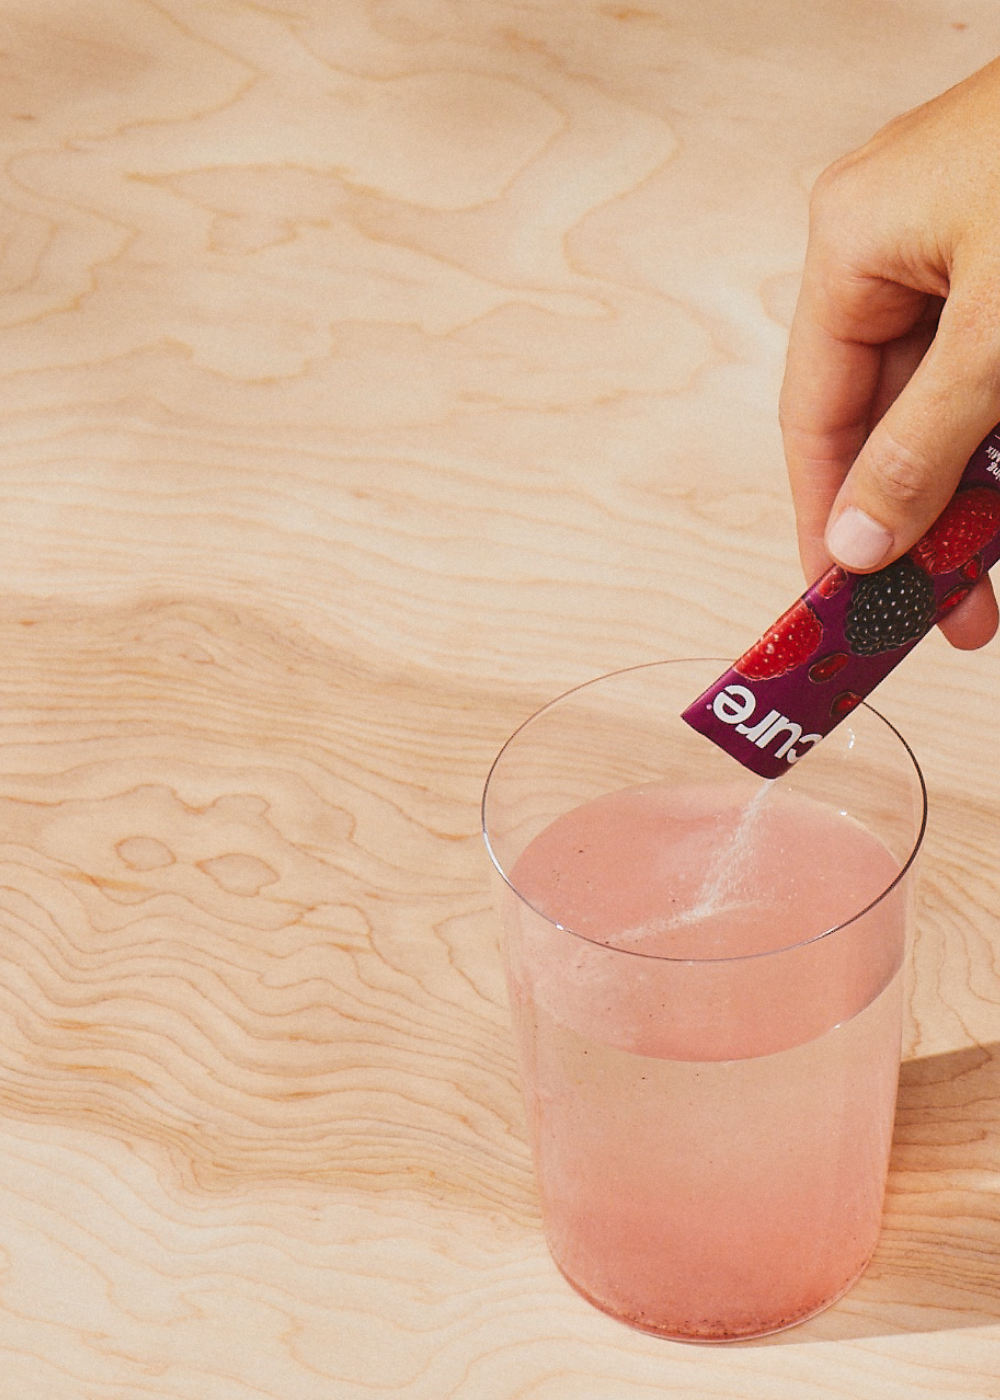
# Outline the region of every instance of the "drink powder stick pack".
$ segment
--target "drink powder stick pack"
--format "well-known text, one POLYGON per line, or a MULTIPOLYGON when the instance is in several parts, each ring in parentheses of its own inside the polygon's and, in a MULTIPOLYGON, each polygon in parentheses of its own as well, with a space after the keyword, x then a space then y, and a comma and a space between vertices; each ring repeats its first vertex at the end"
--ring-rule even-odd
POLYGON ((1000 424, 975 451, 950 502, 929 531, 906 554, 876 572, 858 576, 833 565, 712 686, 683 712, 684 720, 762 778, 777 778, 844 719, 952 607, 968 595, 976 580, 1000 558, 1000 424))

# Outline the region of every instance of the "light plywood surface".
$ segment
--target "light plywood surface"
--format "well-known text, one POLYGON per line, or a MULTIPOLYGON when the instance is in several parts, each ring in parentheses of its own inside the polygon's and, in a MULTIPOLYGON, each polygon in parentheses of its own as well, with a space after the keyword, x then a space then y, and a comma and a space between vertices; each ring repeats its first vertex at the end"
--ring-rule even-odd
POLYGON ((558 1277, 541 1240, 478 823, 480 786, 498 743, 540 701, 600 671, 676 654, 736 654, 800 589, 775 413, 784 349, 804 246, 807 193, 819 169, 888 119, 1000 53, 1000 14, 990 0, 845 3, 546 0, 6 0, 0 26, 0 1393, 28 1400, 830 1400, 1000 1397, 1000 716, 1000 648, 960 657, 932 637, 879 694, 924 761, 932 810, 908 1002, 907 1050, 883 1243, 865 1280, 831 1312, 779 1338, 729 1349, 687 1348, 634 1333, 590 1309, 558 1277))

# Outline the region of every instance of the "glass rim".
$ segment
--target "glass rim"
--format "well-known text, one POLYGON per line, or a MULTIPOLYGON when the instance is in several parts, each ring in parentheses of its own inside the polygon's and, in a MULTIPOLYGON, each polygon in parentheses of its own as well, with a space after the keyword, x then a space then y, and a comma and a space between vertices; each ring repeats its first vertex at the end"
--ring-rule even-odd
POLYGON ((526 728, 551 709, 577 694, 601 683, 644 671, 685 664, 712 663, 724 668, 730 664, 730 659, 715 657, 678 657, 625 667, 593 677, 569 688, 538 707, 512 731, 494 757, 485 780, 480 807, 481 829, 488 856, 497 874, 517 899, 550 926, 590 945, 620 956, 644 958, 654 963, 705 965, 747 962, 793 952, 828 938, 864 918, 900 886, 913 866, 923 843, 928 821, 928 796, 925 780, 915 753, 901 732, 877 709, 864 700, 851 713, 865 710, 883 725, 899 743, 916 776, 920 798, 920 821, 907 858, 891 882, 855 914, 808 937, 780 947, 757 952, 713 957, 681 956, 647 952, 633 948, 618 948, 562 923, 535 906, 512 881, 494 849, 487 820, 487 805, 494 776, 506 752, 526 728))

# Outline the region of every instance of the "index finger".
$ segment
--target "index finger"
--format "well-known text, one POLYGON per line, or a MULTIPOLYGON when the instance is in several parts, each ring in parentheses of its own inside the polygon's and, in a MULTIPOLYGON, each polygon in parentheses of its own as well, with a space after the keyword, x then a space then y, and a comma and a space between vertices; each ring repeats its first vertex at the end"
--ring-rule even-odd
POLYGON ((866 439, 879 380, 880 354, 877 346, 835 335, 818 321, 804 286, 792 325, 780 402, 780 416, 789 480, 795 506, 800 555, 807 578, 812 582, 830 562, 823 538, 834 499, 866 439))

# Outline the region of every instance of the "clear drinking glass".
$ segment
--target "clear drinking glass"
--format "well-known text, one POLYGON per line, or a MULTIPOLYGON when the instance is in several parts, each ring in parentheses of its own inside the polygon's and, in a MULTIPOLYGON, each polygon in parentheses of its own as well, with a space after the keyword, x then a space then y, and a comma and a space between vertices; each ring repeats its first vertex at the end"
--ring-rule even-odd
POLYGON ((550 1252, 569 1282, 599 1308, 641 1329, 684 1340, 719 1341, 764 1335, 803 1320, 838 1299, 863 1271, 878 1241, 901 1048, 902 968, 927 801, 921 772, 906 742, 878 712, 863 704, 779 780, 763 782, 681 721, 679 712, 725 668, 721 660, 683 660, 638 667, 583 684, 536 713, 508 741, 493 764, 483 797, 483 829, 491 859, 532 1149, 550 1252))

